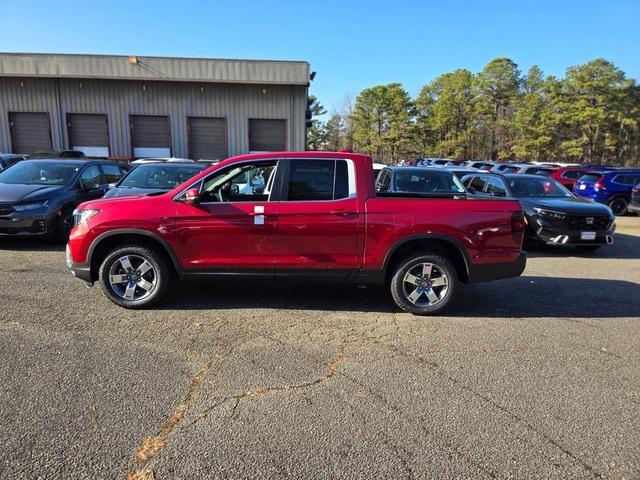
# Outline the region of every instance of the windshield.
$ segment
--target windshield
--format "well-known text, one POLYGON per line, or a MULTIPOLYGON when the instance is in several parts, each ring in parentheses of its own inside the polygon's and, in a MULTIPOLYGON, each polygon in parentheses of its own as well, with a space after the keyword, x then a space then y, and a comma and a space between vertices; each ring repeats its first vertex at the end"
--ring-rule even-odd
POLYGON ((0 173, 0 183, 11 184, 52 185, 66 185, 72 180, 79 168, 78 164, 63 162, 52 162, 22 161, 14 165, 10 168, 0 173))
POLYGON ((203 170, 201 166, 168 166, 164 164, 142 164, 130 172, 117 186, 128 188, 156 189, 169 190, 179 185, 203 170))
POLYGON ((425 169, 408 169, 404 170, 397 170, 395 178, 395 192, 420 193, 464 193, 465 190, 459 179, 449 172, 432 171, 425 169))
POLYGON ((512 177, 508 179, 508 184, 513 196, 517 198, 521 197, 536 198, 570 198, 574 195, 560 184, 554 180, 542 177, 538 178, 525 177, 517 178, 512 177))

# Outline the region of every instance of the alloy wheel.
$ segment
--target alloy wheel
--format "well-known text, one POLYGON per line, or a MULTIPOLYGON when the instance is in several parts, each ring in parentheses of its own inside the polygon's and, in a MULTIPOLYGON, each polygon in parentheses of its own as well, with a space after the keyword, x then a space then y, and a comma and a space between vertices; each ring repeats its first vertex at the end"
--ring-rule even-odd
POLYGON ((141 300, 147 297, 152 293, 156 286, 158 278, 157 272, 151 263, 144 258, 138 255, 124 255, 113 262, 109 270, 109 283, 111 288, 120 298, 131 301, 141 300))
POLYGON ((430 307, 438 304, 444 300, 447 294, 449 287, 449 279, 445 272, 435 264, 431 263, 419 263, 408 270, 403 279, 403 291, 406 298, 414 305, 418 307, 430 307))
POLYGON ((626 212, 627 208, 627 204, 625 200, 620 198, 616 199, 615 199, 611 202, 610 207, 615 215, 618 216, 622 215, 626 212))

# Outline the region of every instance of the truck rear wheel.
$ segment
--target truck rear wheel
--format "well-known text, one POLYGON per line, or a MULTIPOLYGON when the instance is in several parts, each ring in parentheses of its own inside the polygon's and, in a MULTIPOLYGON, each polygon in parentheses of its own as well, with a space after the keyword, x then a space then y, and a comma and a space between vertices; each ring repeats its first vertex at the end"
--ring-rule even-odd
POLYGON ((392 277, 390 285, 391 293, 396 304, 404 311, 417 315, 432 315, 442 312, 450 305, 458 289, 458 280, 456 270, 451 261, 442 255, 434 254, 417 254, 405 258, 397 265, 392 277))
POLYGON ((171 272, 164 258, 152 249, 140 246, 121 247, 108 254, 101 264, 99 271, 99 279, 103 289, 109 299, 118 305, 126 308, 135 309, 148 308, 159 302, 165 294, 171 280, 171 272))

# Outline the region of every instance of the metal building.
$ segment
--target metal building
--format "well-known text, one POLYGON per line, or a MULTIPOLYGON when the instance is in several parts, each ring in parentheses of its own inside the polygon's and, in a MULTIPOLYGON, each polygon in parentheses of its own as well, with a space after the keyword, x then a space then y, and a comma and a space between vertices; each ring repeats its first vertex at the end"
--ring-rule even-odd
POLYGON ((214 159, 255 151, 304 150, 309 79, 309 63, 302 61, 267 61, 121 56, 0 53, 0 152, 29 153, 40 150, 79 149, 91 156, 124 157, 167 156, 214 159))

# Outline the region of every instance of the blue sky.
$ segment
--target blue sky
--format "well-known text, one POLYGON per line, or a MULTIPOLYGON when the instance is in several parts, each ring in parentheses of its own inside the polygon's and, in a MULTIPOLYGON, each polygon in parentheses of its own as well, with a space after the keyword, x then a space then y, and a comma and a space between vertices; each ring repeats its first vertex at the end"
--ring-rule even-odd
POLYGON ((640 79, 640 0, 629 0, 445 1, 396 0, 392 1, 318 1, 290 0, 269 2, 214 0, 150 1, 0 0, 0 51, 125 54, 173 56, 307 60, 318 73, 311 90, 330 109, 341 104, 347 95, 355 96, 363 88, 383 83, 400 82, 414 96, 422 86, 440 74, 460 67, 478 71, 491 59, 501 56, 511 57, 524 70, 537 63, 546 74, 562 75, 566 67, 600 57, 611 60, 631 77, 640 79))

